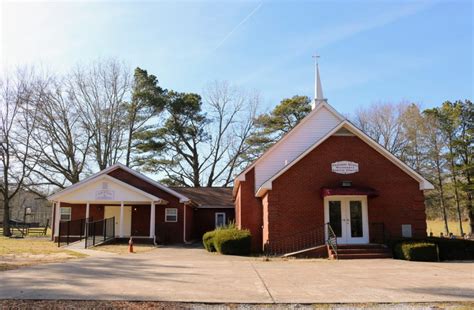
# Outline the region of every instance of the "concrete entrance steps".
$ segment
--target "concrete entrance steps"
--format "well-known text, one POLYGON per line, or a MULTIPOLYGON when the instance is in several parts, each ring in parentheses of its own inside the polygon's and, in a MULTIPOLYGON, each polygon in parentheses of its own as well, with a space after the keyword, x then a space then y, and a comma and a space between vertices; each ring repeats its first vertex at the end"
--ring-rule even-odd
MULTIPOLYGON (((340 259, 364 259, 387 258, 391 258, 392 254, 391 250, 387 246, 380 244, 354 244, 352 245, 338 245, 337 258, 340 259)), ((329 257, 335 260, 336 256, 333 249, 329 248, 329 257)))

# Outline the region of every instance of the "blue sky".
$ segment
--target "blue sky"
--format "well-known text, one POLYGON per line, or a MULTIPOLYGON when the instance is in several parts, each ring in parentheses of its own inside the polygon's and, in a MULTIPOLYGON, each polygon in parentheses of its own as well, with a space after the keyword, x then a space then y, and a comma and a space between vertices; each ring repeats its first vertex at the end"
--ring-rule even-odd
POLYGON ((258 90, 263 98, 261 110, 266 110, 274 106, 283 98, 298 94, 312 96, 314 92, 314 72, 312 54, 321 54, 320 67, 324 92, 330 103, 341 112, 350 113, 359 107, 382 101, 412 101, 421 103, 425 107, 439 105, 443 100, 473 99, 473 3, 469 1, 269 1, 54 1, 1 1, 0 62, 3 70, 22 64, 40 64, 52 71, 64 71, 78 63, 84 63, 102 57, 115 57, 124 61, 132 68, 139 66, 158 76, 161 86, 175 90, 201 93, 206 84, 214 80, 225 80, 245 88, 258 90))

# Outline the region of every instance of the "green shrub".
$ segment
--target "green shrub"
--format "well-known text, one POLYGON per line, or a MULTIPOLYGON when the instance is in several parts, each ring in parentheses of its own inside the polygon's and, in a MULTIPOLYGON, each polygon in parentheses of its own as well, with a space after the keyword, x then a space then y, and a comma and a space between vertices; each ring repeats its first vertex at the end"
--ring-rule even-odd
POLYGON ((231 220, 233 221, 230 221, 226 224, 222 226, 220 226, 217 228, 215 229, 218 230, 233 229, 237 229, 235 223, 235 221, 231 220))
POLYGON ((401 242, 396 244, 394 250, 395 258, 407 260, 412 261, 438 261, 438 252, 437 245, 433 243, 421 242, 411 242, 401 242))
POLYGON ((448 260, 474 260, 474 240, 451 239, 445 238, 431 237, 426 240, 437 245, 439 250, 439 258, 441 261, 448 260))
POLYGON ((394 257, 396 257, 395 249, 397 244, 403 242, 424 242, 433 243, 437 245, 438 249, 439 259, 440 261, 453 260, 474 260, 474 240, 453 239, 434 237, 427 237, 429 238, 417 239, 409 239, 405 238, 401 239, 394 239, 390 241, 390 245, 394 251, 394 257))
POLYGON ((214 238, 214 247, 220 254, 233 255, 246 255, 250 254, 251 248, 251 233, 247 230, 241 230, 233 228, 234 229, 217 229, 214 238))
POLYGON ((202 238, 202 241, 205 248, 208 252, 215 252, 216 250, 214 246, 214 238, 217 231, 218 230, 214 230, 205 233, 202 238))

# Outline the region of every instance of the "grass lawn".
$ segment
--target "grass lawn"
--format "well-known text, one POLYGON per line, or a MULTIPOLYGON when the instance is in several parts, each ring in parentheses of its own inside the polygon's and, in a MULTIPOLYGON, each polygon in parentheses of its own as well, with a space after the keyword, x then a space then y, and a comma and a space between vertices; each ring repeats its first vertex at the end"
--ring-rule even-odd
MULTIPOLYGON (((116 243, 118 244, 110 244, 100 245, 93 248, 95 250, 104 251, 119 254, 131 254, 133 253, 128 253, 128 244, 120 244, 116 243)), ((148 244, 134 244, 133 247, 134 253, 141 253, 148 252, 156 248, 154 245, 148 244)))
POLYGON ((86 257, 86 255, 60 248, 47 237, 10 238, 0 236, 0 271, 15 269, 23 266, 27 266, 45 263, 58 262, 64 261, 69 259, 86 257))
MULTIPOLYGON (((434 236, 440 236, 441 231, 442 232, 444 233, 444 221, 442 220, 427 220, 427 234, 429 235, 430 232, 433 232, 434 236)), ((457 236, 460 236, 459 226, 458 222, 454 221, 448 221, 448 227, 450 232, 457 236)), ((462 224, 464 232, 464 233, 468 233, 470 232, 469 223, 468 221, 464 221, 462 224)))

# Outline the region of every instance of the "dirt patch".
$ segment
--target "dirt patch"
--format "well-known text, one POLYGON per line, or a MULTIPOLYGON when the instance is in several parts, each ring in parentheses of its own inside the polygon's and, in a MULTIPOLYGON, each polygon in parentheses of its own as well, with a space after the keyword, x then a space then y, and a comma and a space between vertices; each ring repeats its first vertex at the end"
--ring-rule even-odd
POLYGON ((62 262, 71 259, 78 258, 78 255, 65 252, 57 252, 59 253, 37 254, 30 254, 26 253, 14 254, 8 254, 0 255, 0 271, 3 271, 17 269, 22 267, 36 265, 40 264, 62 262))
POLYGON ((161 302, 148 302, 116 301, 82 301, 60 300, 0 300, 0 309, 49 309, 95 309, 99 310, 106 309, 169 309, 173 310, 178 309, 235 309, 242 310, 273 309, 374 309, 384 309, 388 310, 403 309, 436 309, 465 310, 474 308, 474 302, 427 303, 376 303, 354 304, 215 304, 193 303, 161 302))

